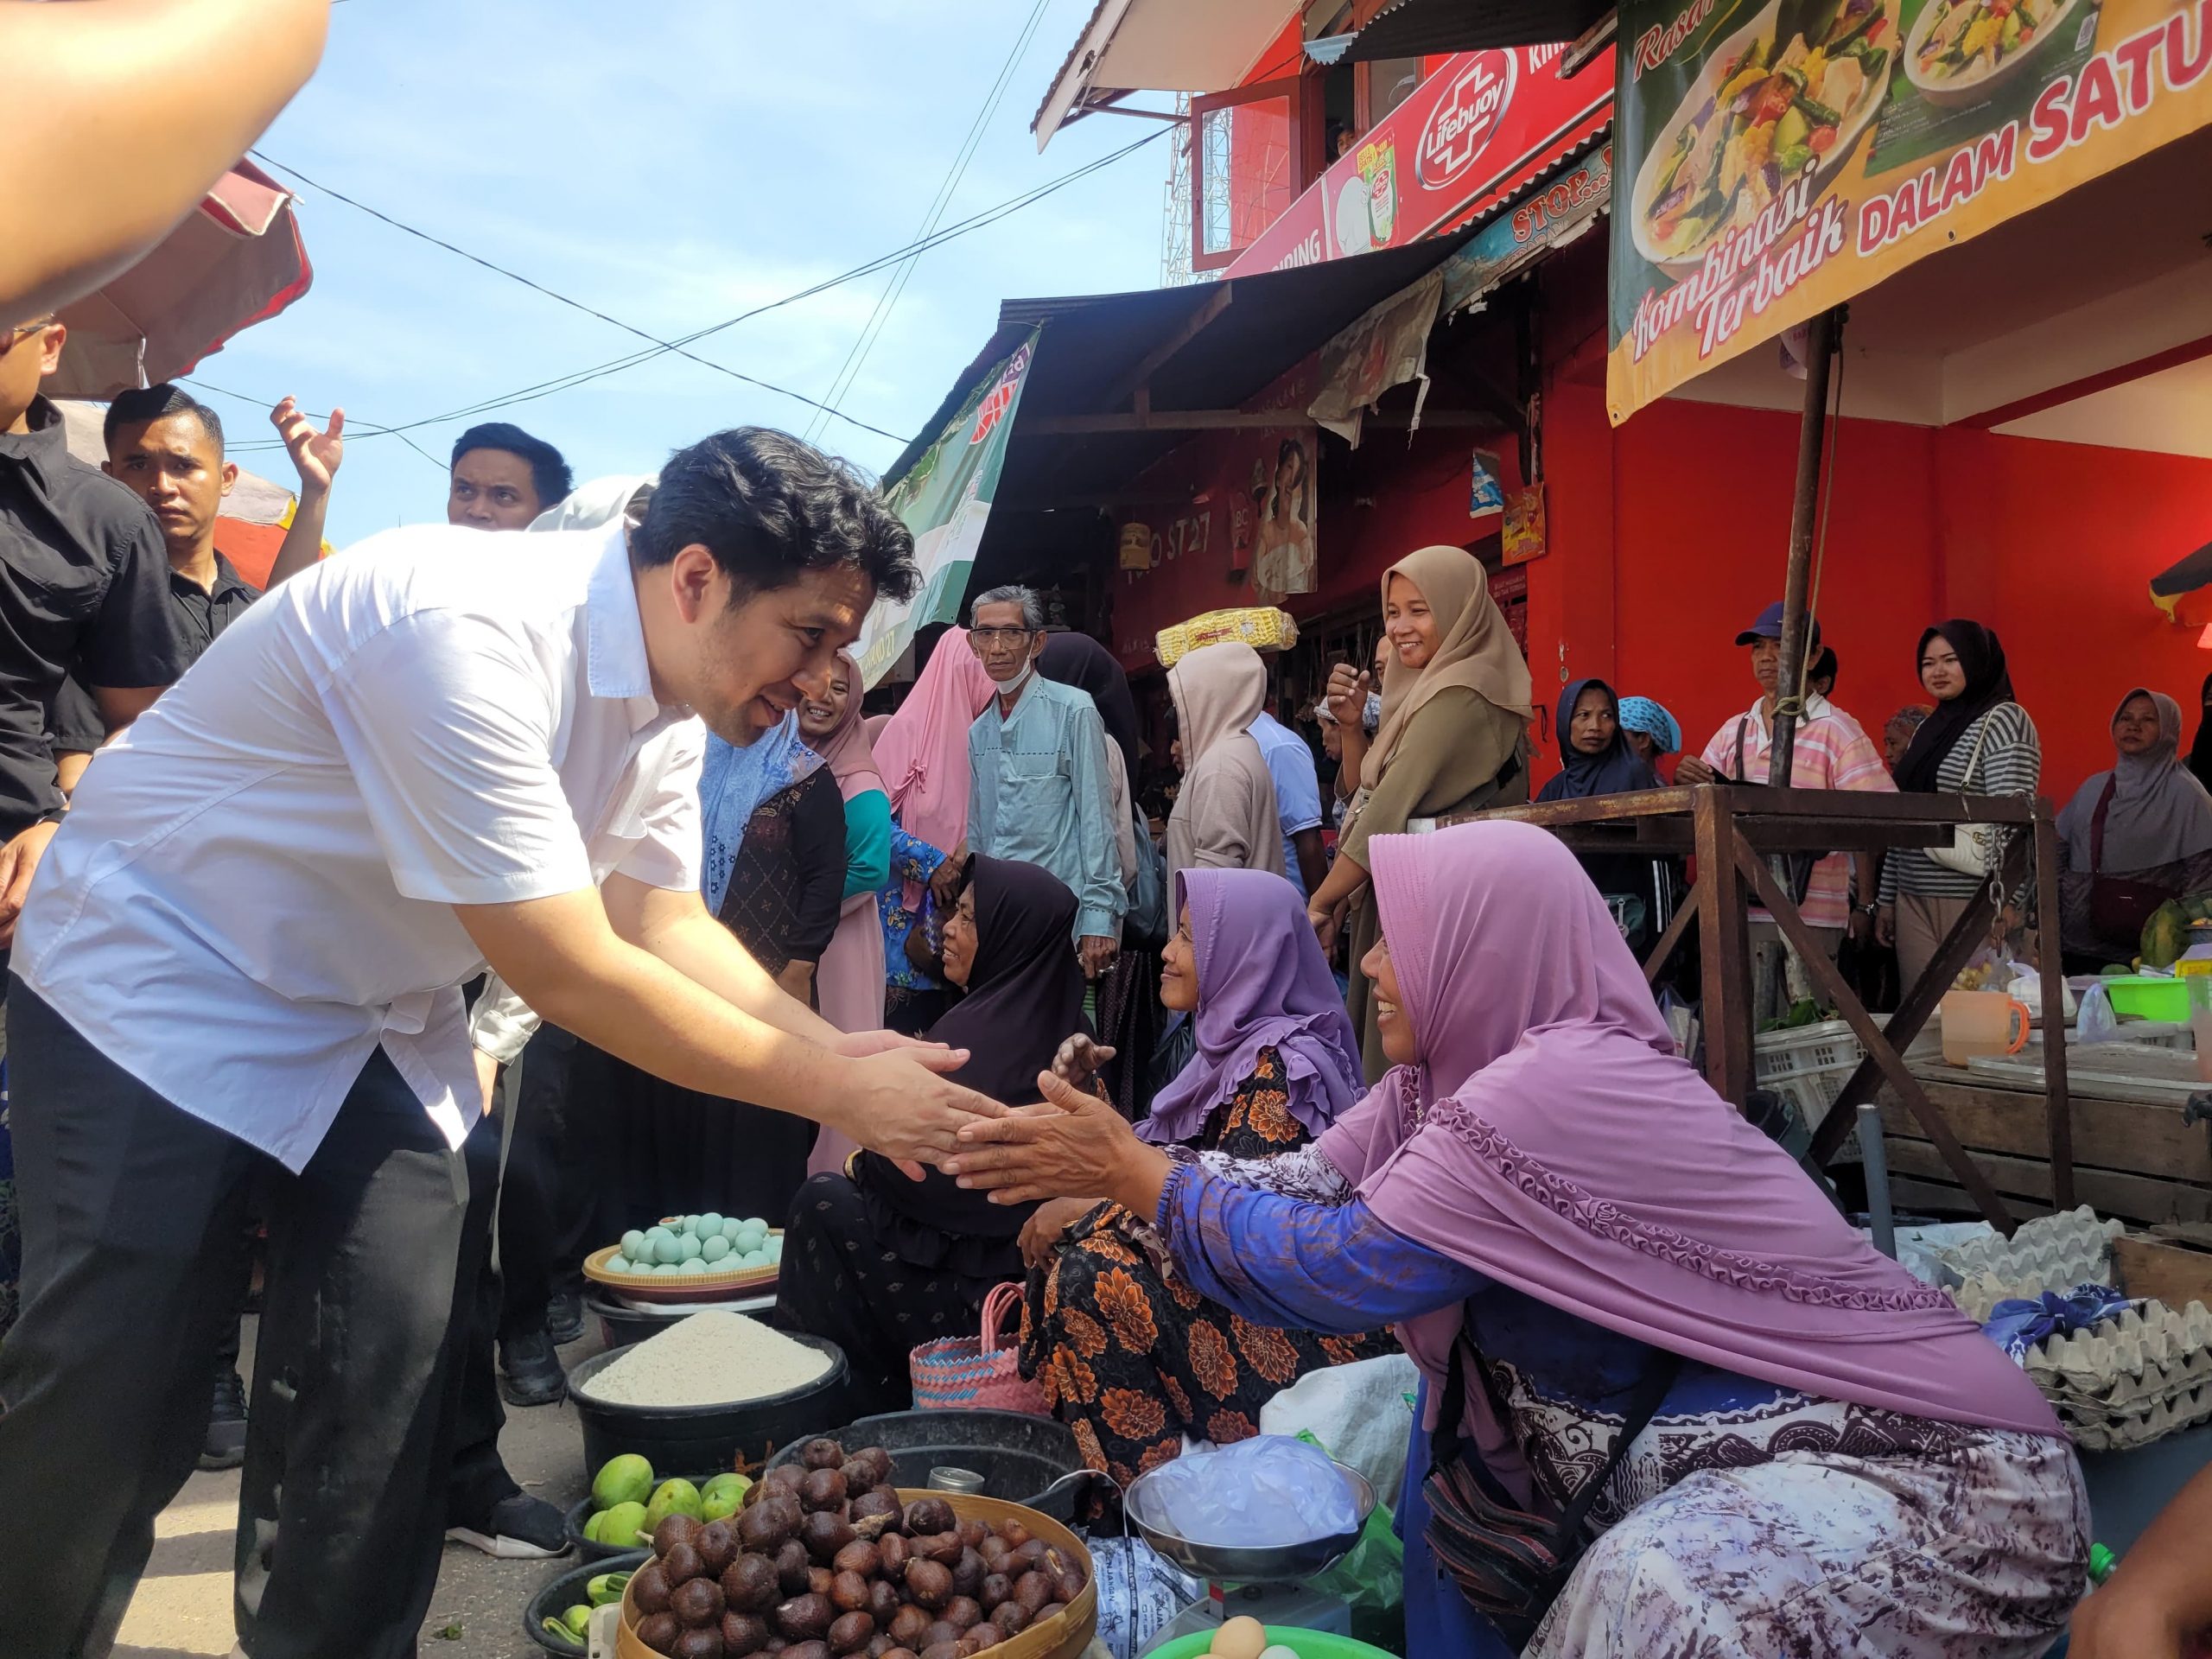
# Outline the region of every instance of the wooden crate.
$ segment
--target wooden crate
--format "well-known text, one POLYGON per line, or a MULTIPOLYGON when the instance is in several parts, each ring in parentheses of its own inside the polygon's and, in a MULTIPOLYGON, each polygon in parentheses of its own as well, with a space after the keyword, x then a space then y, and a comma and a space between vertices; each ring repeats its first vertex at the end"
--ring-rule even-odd
MULTIPOLYGON (((2075 1201, 2139 1226, 2175 1221, 2212 1222, 2212 1125, 2183 1126, 2179 1102, 2076 1097, 2071 1101, 2075 1201)), ((2018 1217, 2050 1212, 2052 1197, 2044 1100, 2040 1092, 1929 1079, 1923 1083, 1932 1103, 2018 1217)), ((1895 1205, 1902 1211, 1928 1213, 1978 1213, 1920 1123, 1893 1091, 1885 1088, 1879 1099, 1895 1205)))
POLYGON ((2154 1239, 2125 1236, 2113 1241, 2115 1268, 2120 1287, 2129 1297, 2154 1299, 2177 1309, 2199 1301, 2212 1308, 2212 1253, 2154 1239))

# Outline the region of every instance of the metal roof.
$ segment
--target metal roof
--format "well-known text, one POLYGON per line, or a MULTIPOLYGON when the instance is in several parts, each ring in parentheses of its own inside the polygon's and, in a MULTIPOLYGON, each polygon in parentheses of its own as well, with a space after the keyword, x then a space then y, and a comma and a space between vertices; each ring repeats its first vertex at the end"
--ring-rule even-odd
POLYGON ((1574 42, 1613 10, 1612 0, 1396 0, 1361 29, 1343 57, 1349 61, 1452 54, 1484 48, 1574 42))

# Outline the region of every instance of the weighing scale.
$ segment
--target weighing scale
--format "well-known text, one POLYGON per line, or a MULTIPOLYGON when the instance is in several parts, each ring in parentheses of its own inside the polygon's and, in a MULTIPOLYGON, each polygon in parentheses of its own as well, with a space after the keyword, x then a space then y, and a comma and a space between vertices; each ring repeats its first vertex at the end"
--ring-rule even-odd
POLYGON ((1313 1589, 1307 1582, 1337 1563, 1355 1546, 1376 1500, 1372 1484, 1355 1469, 1337 1465, 1354 1499, 1357 1519, 1352 1529, 1285 1546, 1235 1548, 1199 1544, 1179 1537, 1160 1523, 1149 1491, 1157 1471, 1140 1478, 1128 1487, 1123 1507, 1131 1526, 1150 1547, 1183 1570, 1207 1581, 1207 1592, 1177 1615, 1154 1639, 1153 1649, 1191 1634, 1212 1631, 1229 1618, 1249 1614, 1264 1624, 1295 1627, 1349 1637, 1351 1633, 1351 1608, 1344 1598, 1313 1589))

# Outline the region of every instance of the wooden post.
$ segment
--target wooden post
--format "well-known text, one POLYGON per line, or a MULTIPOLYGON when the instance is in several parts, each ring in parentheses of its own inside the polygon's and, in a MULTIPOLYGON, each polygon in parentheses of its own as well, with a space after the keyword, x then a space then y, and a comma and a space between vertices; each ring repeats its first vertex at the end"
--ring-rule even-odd
POLYGON ((1702 1001, 1707 1080, 1716 1091, 1740 1110, 1746 1105, 1754 1081, 1751 1047, 1752 1010, 1745 903, 1732 851, 1736 837, 1726 791, 1707 785, 1694 790, 1692 810, 1698 873, 1696 912, 1701 953, 1702 1001))
POLYGON ((2071 1146, 2071 1116, 2063 1012, 2065 990, 2061 954, 2056 835, 2049 802, 2039 797, 2035 803, 2032 831, 2037 891, 2047 1128, 2054 1209, 2062 1212, 2075 1206, 2071 1146))
POLYGON ((1831 365, 1840 341, 1844 310, 1839 306, 1816 315, 1810 321, 1806 382, 1786 570, 1777 706, 1773 728, 1768 783, 1788 787, 1792 779, 1796 702, 1809 642, 1806 621, 1810 582, 1811 555, 1818 517, 1831 365))

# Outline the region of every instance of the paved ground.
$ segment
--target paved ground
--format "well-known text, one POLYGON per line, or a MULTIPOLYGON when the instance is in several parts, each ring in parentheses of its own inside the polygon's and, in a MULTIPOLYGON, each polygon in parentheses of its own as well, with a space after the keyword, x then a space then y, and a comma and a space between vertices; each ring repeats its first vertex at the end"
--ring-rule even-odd
MULTIPOLYGON (((155 1553, 122 1630, 117 1659, 174 1659, 230 1654, 234 1640, 231 1609, 231 1565, 239 1478, 233 1471, 195 1474, 159 1520, 155 1553)), ((540 1651, 520 1634, 524 1607, 538 1587, 576 1562, 499 1562, 461 1544, 446 1545, 438 1587, 423 1633, 421 1659, 534 1659, 540 1651)), ((572 1408, 566 1405, 510 1411, 501 1445, 507 1467, 525 1490, 564 1509, 584 1495, 588 1484, 583 1467, 581 1431, 572 1408)), ((597 1332, 562 1352, 569 1364, 598 1350, 597 1332)))

